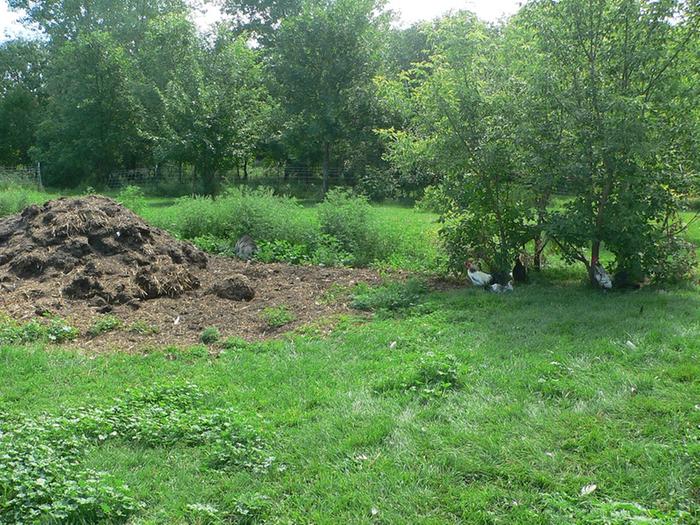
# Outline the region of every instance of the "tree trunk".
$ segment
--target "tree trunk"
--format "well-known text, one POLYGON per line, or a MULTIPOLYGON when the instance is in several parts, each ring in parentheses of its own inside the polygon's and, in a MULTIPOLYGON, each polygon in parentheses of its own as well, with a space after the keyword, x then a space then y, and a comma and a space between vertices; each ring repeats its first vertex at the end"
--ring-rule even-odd
POLYGON ((595 266, 599 260, 601 241, 595 240, 592 244, 591 251, 591 255, 590 264, 588 270, 590 281, 593 286, 597 286, 598 284, 595 278, 594 271, 595 266))
POLYGON ((329 174, 330 152, 330 142, 325 142, 324 148, 323 167, 323 196, 325 196, 328 190, 329 182, 329 174))
POLYGON ((202 176, 203 190, 205 194, 210 196, 214 201, 219 191, 219 182, 220 182, 218 170, 212 167, 207 166, 201 168, 202 176))
POLYGON ((246 181, 248 178, 248 172, 247 167, 248 163, 248 159, 247 158, 244 160, 243 169, 243 176, 246 181))
POLYGON ((542 234, 540 232, 535 239, 534 262, 534 269, 538 272, 542 270, 543 260, 543 255, 545 244, 542 238, 542 234))

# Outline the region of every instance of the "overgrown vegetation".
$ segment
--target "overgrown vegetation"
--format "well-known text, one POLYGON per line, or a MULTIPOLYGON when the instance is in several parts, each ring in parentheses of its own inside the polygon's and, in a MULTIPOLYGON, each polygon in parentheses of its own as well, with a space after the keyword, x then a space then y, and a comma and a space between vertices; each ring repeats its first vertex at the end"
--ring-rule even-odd
MULTIPOLYGON (((233 248, 237 240, 244 235, 250 235, 258 244, 259 250, 256 256, 261 262, 283 262, 293 264, 308 264, 328 266, 363 266, 387 263, 394 257, 410 256, 415 247, 405 245, 415 243, 415 237, 405 242, 400 235, 400 225, 395 229, 387 228, 380 213, 371 206, 365 198, 339 190, 329 192, 327 199, 314 208, 304 208, 294 199, 276 195, 270 187, 251 190, 243 188, 232 188, 216 200, 200 197, 179 199, 172 207, 147 210, 143 213, 147 219, 156 225, 170 230, 180 237, 191 240, 204 251, 230 256, 235 256, 233 248)), ((416 254, 416 259, 426 260, 416 254)))
POLYGON ((15 185, 3 186, 0 180, 0 218, 9 215, 21 212, 27 206, 31 204, 38 204, 47 200, 52 196, 46 193, 19 185, 15 185))
POLYGON ((143 189, 138 186, 131 185, 123 188, 119 193, 116 198, 119 203, 137 213, 141 213, 144 209, 146 205, 146 200, 143 189))
POLYGON ((249 235, 257 241, 285 240, 291 243, 299 244, 304 243, 315 228, 312 219, 303 213, 301 205, 291 198, 275 196, 272 189, 264 188, 249 190, 242 188, 231 188, 223 195, 215 200, 203 197, 185 197, 178 200, 165 217, 154 216, 152 220, 156 225, 169 228, 182 238, 193 239, 210 237, 234 242, 244 235, 249 235))

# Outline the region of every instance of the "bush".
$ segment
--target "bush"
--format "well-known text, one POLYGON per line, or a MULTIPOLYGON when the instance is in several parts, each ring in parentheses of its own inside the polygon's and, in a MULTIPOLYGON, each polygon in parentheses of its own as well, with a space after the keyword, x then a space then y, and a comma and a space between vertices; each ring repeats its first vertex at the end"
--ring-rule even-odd
POLYGON ((310 233, 317 229, 310 216, 303 213, 303 209, 294 199, 275 196, 271 189, 265 188, 250 190, 243 188, 233 188, 226 191, 222 197, 215 200, 203 197, 185 197, 178 200, 173 211, 173 224, 159 226, 171 227, 178 236, 188 239, 202 238, 210 235, 217 239, 228 239, 233 242, 244 235, 250 235, 256 242, 282 240, 299 244, 306 242, 310 233))
POLYGON ((129 185, 122 189, 117 196, 117 201, 124 206, 136 213, 140 213, 146 206, 146 199, 143 191, 139 186, 129 185))
POLYGON ((445 195, 443 187, 437 186, 429 186, 425 188, 422 198, 416 202, 415 207, 420 211, 436 213, 444 213, 449 210, 450 202, 449 198, 445 195))
POLYGON ((263 241, 258 244, 259 250, 256 256, 256 259, 266 263, 277 262, 282 262, 290 264, 307 264, 311 262, 310 248, 305 244, 293 244, 285 240, 276 240, 272 241, 263 241))
POLYGON ((389 250, 388 246, 389 240, 386 236, 382 236, 374 218, 373 209, 366 197, 354 196, 346 190, 337 189, 329 191, 324 202, 319 205, 318 209, 321 231, 337 240, 340 249, 352 255, 356 265, 363 266, 375 260, 380 260, 388 255, 389 250))
POLYGON ((217 200, 201 197, 180 198, 167 214, 155 214, 149 220, 156 225, 170 230, 178 237, 192 240, 199 248, 210 253, 231 256, 236 241, 243 235, 250 235, 260 248, 256 258, 263 262, 283 262, 291 264, 308 264, 330 266, 364 266, 389 259, 401 243, 395 232, 381 228, 378 216, 365 197, 354 196, 344 190, 332 190, 317 209, 318 220, 312 210, 306 210, 294 199, 276 196, 267 188, 252 190, 244 188, 232 188, 217 200))
POLYGON ((324 234, 320 234, 315 242, 311 256, 311 264, 331 267, 336 266, 353 266, 356 260, 354 255, 344 249, 341 242, 332 235, 324 234))
POLYGON ((360 177, 357 188, 358 192, 366 196, 371 200, 375 202, 379 202, 400 196, 400 189, 398 181, 394 171, 371 168, 360 177))
POLYGON ((298 265, 307 264, 332 267, 339 266, 351 266, 354 261, 353 255, 343 250, 340 241, 330 235, 320 234, 306 244, 293 244, 284 240, 270 241, 272 242, 262 241, 259 245, 259 251, 256 257, 260 261, 268 263, 273 262, 281 262, 298 265))
POLYGON ((232 240, 219 238, 207 233, 207 235, 197 237, 192 240, 193 244, 205 252, 231 257, 235 257, 234 243, 232 240))

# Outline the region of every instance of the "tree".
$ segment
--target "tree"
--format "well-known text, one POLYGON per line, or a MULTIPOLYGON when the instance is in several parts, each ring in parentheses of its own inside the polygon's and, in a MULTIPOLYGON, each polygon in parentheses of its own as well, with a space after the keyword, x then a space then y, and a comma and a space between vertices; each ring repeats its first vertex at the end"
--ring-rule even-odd
POLYGON ((248 46, 245 37, 234 40, 222 38, 221 45, 207 51, 200 49, 188 66, 187 75, 178 75, 169 81, 163 95, 166 119, 164 134, 160 141, 163 157, 191 162, 203 180, 205 193, 215 195, 219 190, 222 171, 238 161, 248 159, 266 128, 271 108, 263 76, 263 70, 255 51, 248 46))
POLYGON ((201 75, 203 57, 206 53, 202 46, 202 40, 191 20, 184 14, 176 12, 157 17, 150 21, 144 35, 144 41, 136 57, 139 74, 134 80, 136 95, 148 117, 144 123, 144 130, 148 139, 147 150, 143 152, 143 161, 148 164, 158 163, 168 160, 180 163, 190 160, 180 156, 184 149, 167 146, 168 152, 163 151, 170 132, 167 126, 166 95, 170 83, 186 85, 193 79, 201 75))
POLYGON ((129 79, 132 75, 133 65, 125 52, 108 33, 97 32, 80 36, 74 41, 68 42, 58 50, 49 72, 47 84, 48 103, 44 118, 39 127, 35 155, 36 159, 46 161, 50 182, 73 185, 87 179, 96 184, 103 184, 112 169, 125 165, 139 148, 141 137, 141 111, 130 89, 129 79))
POLYGON ((0 80, 0 164, 16 165, 30 163, 29 151, 35 142, 36 129, 41 115, 42 104, 44 97, 44 83, 43 79, 47 60, 46 48, 42 43, 22 40, 16 40, 0 44, 0 71, 4 72, 0 80))
POLYGON ((281 22, 286 18, 296 16, 301 12, 303 0, 224 0, 223 7, 224 12, 231 16, 233 20, 233 28, 236 32, 252 34, 256 38, 260 40, 263 45, 269 45, 273 42, 276 30, 281 22))
POLYGON ((174 12, 186 13, 189 9, 186 1, 181 0, 7 0, 12 9, 24 9, 27 13, 27 20, 38 25, 50 38, 54 44, 61 44, 75 39, 79 36, 97 31, 107 32, 126 49, 131 51, 138 47, 145 32, 149 20, 164 14, 174 12))
POLYGON ((522 119, 522 108, 516 96, 518 82, 510 75, 509 60, 498 32, 479 22, 473 14, 465 12, 443 19, 430 37, 435 43, 435 52, 428 62, 420 64, 393 80, 384 80, 384 98, 406 116, 405 129, 383 131, 389 148, 388 157, 396 169, 405 173, 415 171, 440 174, 436 181, 440 186, 442 225, 441 234, 448 250, 450 266, 453 271, 462 271, 466 257, 482 259, 499 278, 506 276, 516 254, 532 235, 534 195, 525 183, 522 156, 517 146, 519 125, 522 119))
POLYGON ((548 231, 567 259, 585 264, 593 281, 592 267, 599 261, 603 245, 615 254, 618 271, 640 276, 645 273, 661 275, 666 261, 677 253, 683 244, 678 235, 683 226, 678 212, 687 193, 694 162, 687 138, 693 135, 688 115, 698 90, 691 72, 683 66, 686 55, 700 35, 700 13, 697 2, 636 0, 564 0, 554 3, 543 0, 530 3, 522 13, 523 21, 533 29, 550 88, 549 110, 565 117, 566 138, 559 163, 567 168, 566 185, 571 197, 560 212, 552 213, 548 231))
POLYGON ((364 126, 360 114, 352 113, 370 82, 376 68, 373 46, 381 19, 376 16, 377 3, 373 0, 328 0, 324 2, 304 1, 300 14, 282 20, 276 36, 271 69, 276 85, 276 95, 289 116, 285 132, 287 144, 293 147, 303 139, 305 149, 312 147, 316 158, 322 158, 324 193, 328 187, 330 166, 334 149, 341 139, 350 137, 364 126))

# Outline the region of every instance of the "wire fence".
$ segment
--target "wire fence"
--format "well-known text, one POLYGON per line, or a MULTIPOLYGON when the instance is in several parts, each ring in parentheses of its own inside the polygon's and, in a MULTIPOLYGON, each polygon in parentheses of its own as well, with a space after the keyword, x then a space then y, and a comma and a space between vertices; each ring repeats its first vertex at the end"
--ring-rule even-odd
MULTIPOLYGON (((276 166, 255 166, 247 170, 240 169, 227 171, 220 174, 223 187, 246 187, 252 189, 263 187, 272 188, 276 193, 293 196, 305 200, 321 199, 323 195, 323 172, 319 167, 276 166)), ((176 196, 202 193, 202 180, 191 166, 164 165, 156 167, 113 171, 106 182, 106 188, 117 191, 128 186, 138 186, 153 195, 176 196)), ((329 187, 354 187, 354 179, 341 169, 331 167, 328 171, 329 177, 329 187)))
POLYGON ((0 166, 0 187, 13 186, 25 186, 42 188, 41 175, 41 169, 39 164, 31 166, 18 166, 14 167, 4 166, 0 166))
MULTIPOLYGON (((253 189, 263 187, 271 187, 277 193, 310 200, 323 198, 323 172, 321 168, 301 166, 277 165, 259 165, 244 169, 230 170, 221 174, 223 187, 247 187, 253 189)), ((121 169, 112 171, 100 187, 110 192, 117 192, 128 186, 137 186, 143 189, 146 193, 157 196, 181 196, 202 193, 202 179, 192 166, 167 164, 133 169, 121 169)), ((15 186, 28 186, 42 188, 42 164, 27 166, 0 166, 0 187, 15 186)), ((329 168, 329 187, 352 187, 355 183, 354 178, 341 168, 329 168)))

